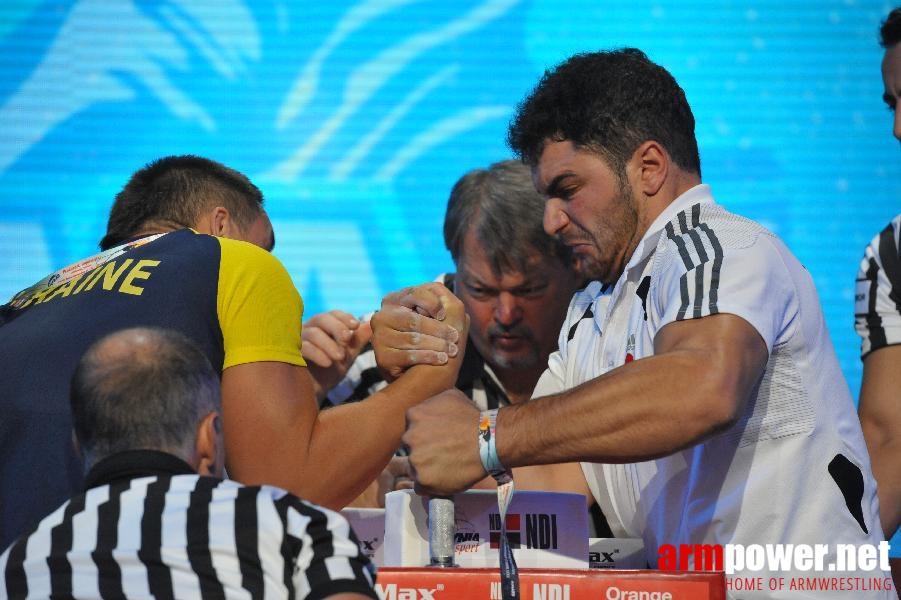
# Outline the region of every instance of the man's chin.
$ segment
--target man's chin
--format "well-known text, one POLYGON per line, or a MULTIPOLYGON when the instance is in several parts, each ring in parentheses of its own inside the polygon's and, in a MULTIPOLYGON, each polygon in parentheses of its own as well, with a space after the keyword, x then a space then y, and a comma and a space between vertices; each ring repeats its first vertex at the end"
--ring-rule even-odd
POLYGON ((504 369, 530 369, 538 366, 538 356, 532 351, 518 353, 499 351, 496 348, 491 354, 489 362, 493 366, 504 369))
POLYGON ((597 261, 593 257, 586 255, 578 255, 574 257, 576 271, 583 279, 603 281, 608 271, 597 261))

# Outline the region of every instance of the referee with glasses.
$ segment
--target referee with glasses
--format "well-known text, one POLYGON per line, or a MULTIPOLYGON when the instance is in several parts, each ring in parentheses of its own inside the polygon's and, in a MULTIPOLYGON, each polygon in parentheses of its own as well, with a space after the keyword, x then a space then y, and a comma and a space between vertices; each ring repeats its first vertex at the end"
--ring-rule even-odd
POLYGON ((88 470, 84 491, 63 504, 0 555, 0 598, 325 598, 336 600, 376 598, 370 564, 344 517, 271 486, 246 486, 222 478, 224 461, 219 378, 204 356, 185 336, 166 329, 136 328, 113 333, 92 345, 80 360, 72 381, 71 396, 75 433, 88 470))

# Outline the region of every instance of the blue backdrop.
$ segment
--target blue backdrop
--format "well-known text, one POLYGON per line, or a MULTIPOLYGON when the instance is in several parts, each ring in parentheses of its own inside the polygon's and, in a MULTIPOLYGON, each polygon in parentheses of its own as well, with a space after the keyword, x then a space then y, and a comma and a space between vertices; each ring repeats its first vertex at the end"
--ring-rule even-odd
POLYGON ((431 278, 452 266, 440 235, 448 189, 462 172, 511 156, 503 138, 514 107, 546 69, 574 52, 634 44, 671 70, 683 86, 695 111, 704 175, 721 204, 767 224, 782 237, 814 275, 844 370, 856 397, 860 379, 857 338, 853 331, 853 283, 864 245, 900 209, 901 155, 891 133, 891 115, 883 106, 877 28, 891 4, 862 0, 719 2, 696 0, 615 2, 606 0, 375 0, 316 2, 210 0, 49 2, 5 0, 0 9, 0 247, 6 266, 0 273, 0 297, 5 298, 54 269, 94 251, 113 196, 133 171, 160 155, 194 153, 217 159, 250 175, 264 191, 277 234, 276 249, 306 301, 307 315, 337 307, 359 314, 375 309, 384 292, 431 278))

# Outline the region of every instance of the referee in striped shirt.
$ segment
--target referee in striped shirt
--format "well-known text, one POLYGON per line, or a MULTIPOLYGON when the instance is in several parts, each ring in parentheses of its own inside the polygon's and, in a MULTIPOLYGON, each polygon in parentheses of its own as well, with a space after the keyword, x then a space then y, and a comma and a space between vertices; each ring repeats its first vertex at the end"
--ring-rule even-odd
MULTIPOLYGON (((876 480, 881 522, 886 538, 890 540, 901 530, 901 394, 901 214, 897 214, 867 245, 860 263, 855 286, 855 329, 861 340, 860 351, 863 367, 858 407, 862 428, 868 447, 874 476, 876 480)), ((881 63, 884 102, 892 114, 892 134, 901 142, 901 5, 890 11, 879 27, 879 44, 884 50, 881 63)), ((901 549, 895 545, 889 552, 896 585, 901 583, 901 549)))
POLYGON ((280 598, 349 600, 376 598, 370 566, 347 522, 339 514, 304 501, 283 490, 268 486, 246 486, 222 478, 224 451, 219 412, 219 379, 205 358, 183 335, 160 329, 138 328, 116 332, 94 344, 81 359, 73 379, 71 396, 75 430, 88 470, 84 493, 66 502, 0 555, 0 598, 280 598))

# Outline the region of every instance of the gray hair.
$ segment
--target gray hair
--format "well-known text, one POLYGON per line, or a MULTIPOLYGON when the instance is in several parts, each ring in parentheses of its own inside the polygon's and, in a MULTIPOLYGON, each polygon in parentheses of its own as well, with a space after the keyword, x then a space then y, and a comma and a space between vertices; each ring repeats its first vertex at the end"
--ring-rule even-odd
POLYGON ((122 330, 111 334, 94 343, 80 359, 72 379, 70 396, 75 433, 83 451, 87 468, 109 455, 127 450, 148 449, 163 451, 188 459, 193 451, 197 426, 204 417, 221 406, 219 377, 197 346, 182 334, 171 330, 141 327, 122 330))
POLYGON ((543 228, 543 219, 545 200, 534 188, 529 167, 517 160, 507 160, 493 164, 486 169, 472 170, 459 179, 452 189, 447 206, 444 225, 444 241, 456 264, 462 252, 463 242, 468 231, 472 230, 485 250, 492 269, 497 275, 508 270, 523 272, 528 268, 527 261, 537 253, 557 258, 569 268, 572 263, 571 251, 557 239, 548 235, 543 228))

